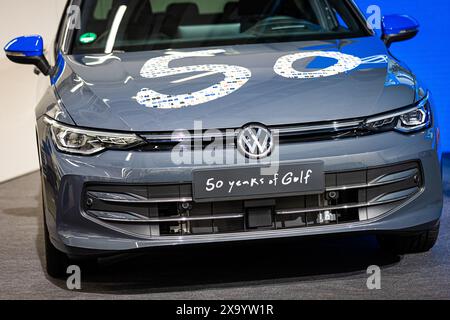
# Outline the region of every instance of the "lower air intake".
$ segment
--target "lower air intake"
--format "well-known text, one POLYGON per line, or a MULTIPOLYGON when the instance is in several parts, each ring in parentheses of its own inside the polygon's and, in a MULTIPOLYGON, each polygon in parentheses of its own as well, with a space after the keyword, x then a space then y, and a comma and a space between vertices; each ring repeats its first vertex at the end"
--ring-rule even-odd
POLYGON ((265 230, 281 230, 291 228, 303 228, 353 223, 377 218, 394 210, 422 191, 423 177, 420 162, 411 162, 396 165, 345 172, 331 172, 326 174, 326 190, 323 194, 269 199, 262 201, 238 201, 201 203, 195 203, 192 198, 192 188, 190 184, 168 185, 86 185, 83 208, 86 215, 91 219, 99 223, 138 237, 147 238, 171 236, 180 236, 250 232, 265 230))

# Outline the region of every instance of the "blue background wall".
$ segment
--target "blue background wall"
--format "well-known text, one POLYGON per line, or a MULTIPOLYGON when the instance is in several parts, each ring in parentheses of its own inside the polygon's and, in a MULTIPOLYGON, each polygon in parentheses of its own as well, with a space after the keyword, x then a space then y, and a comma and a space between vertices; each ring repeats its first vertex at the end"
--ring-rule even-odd
POLYGON ((395 14, 407 14, 416 18, 421 23, 421 31, 417 37, 409 41, 393 44, 391 51, 398 58, 408 64, 432 92, 435 104, 437 105, 440 119, 441 131, 441 138, 443 145, 443 151, 450 152, 450 115, 448 111, 450 106, 450 83, 448 79, 450 76, 450 30, 449 26, 450 18, 450 0, 432 0, 428 1, 410 0, 356 0, 356 2, 365 14, 369 5, 377 5, 381 7, 382 15, 395 14))

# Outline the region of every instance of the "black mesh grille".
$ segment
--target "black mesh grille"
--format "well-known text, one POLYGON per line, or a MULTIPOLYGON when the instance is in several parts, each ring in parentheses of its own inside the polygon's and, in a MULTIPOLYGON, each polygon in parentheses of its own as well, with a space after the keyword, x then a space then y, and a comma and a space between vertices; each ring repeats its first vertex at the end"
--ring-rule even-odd
POLYGON ((203 203, 195 203, 192 199, 192 188, 190 184, 141 186, 137 185, 87 185, 85 189, 83 208, 89 216, 129 233, 144 237, 180 236, 225 233, 248 232, 263 230, 275 230, 291 228, 304 228, 335 224, 343 224, 373 219, 389 212, 420 192, 423 182, 421 167, 418 161, 396 165, 357 171, 330 173, 326 174, 326 192, 320 195, 311 195, 271 199, 260 201, 238 201, 203 203))

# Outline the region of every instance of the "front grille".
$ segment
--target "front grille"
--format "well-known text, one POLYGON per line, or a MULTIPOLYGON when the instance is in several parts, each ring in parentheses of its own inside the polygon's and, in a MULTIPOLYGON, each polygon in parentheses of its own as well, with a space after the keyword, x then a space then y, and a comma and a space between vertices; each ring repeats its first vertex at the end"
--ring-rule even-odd
MULTIPOLYGON (((277 133, 280 144, 313 142, 317 141, 343 139, 369 135, 375 133, 366 127, 364 118, 359 120, 339 121, 327 122, 302 125, 270 126, 269 128, 273 133, 277 133)), ((141 136, 147 143, 135 148, 139 151, 166 151, 171 150, 177 146, 186 150, 201 147, 205 148, 213 144, 217 148, 221 143, 223 148, 236 148, 236 142, 240 129, 230 129, 228 130, 214 130, 213 132, 203 131, 199 134, 194 132, 163 132, 148 134, 141 134, 141 136)))
POLYGON ((196 203, 192 198, 192 188, 191 184, 166 185, 86 185, 83 202, 84 212, 93 220, 107 225, 117 230, 143 238, 249 232, 265 230, 279 230, 291 228, 303 228, 351 223, 365 221, 379 217, 395 209, 419 193, 423 186, 423 178, 420 162, 412 162, 395 165, 355 171, 326 173, 326 190, 323 194, 247 201, 234 201, 203 203, 196 203))

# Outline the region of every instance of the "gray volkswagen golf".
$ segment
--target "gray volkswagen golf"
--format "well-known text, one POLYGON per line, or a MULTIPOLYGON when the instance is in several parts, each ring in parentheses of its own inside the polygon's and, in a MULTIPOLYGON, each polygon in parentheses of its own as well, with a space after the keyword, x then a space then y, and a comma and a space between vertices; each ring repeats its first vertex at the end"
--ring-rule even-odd
POLYGON ((407 66, 391 54, 389 47, 395 42, 413 38, 419 31, 419 22, 405 15, 383 16, 380 35, 371 28, 352 0, 71 0, 61 21, 56 40, 46 53, 41 36, 18 37, 6 45, 5 52, 12 62, 35 65, 35 71, 46 84, 46 90, 36 109, 36 128, 41 168, 47 268, 50 276, 61 276, 74 261, 167 246, 230 242, 320 235, 366 233, 376 235, 382 248, 401 254, 431 250, 437 239, 443 202, 441 177, 439 125, 430 93, 407 66))

